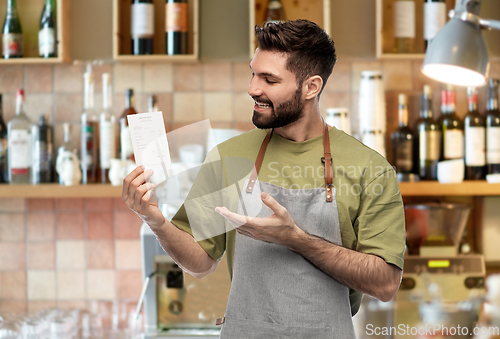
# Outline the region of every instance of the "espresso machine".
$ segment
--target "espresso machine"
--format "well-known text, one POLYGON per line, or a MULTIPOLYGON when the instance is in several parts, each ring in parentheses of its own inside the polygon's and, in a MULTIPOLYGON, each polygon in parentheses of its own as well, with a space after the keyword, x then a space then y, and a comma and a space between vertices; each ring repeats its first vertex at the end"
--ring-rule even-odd
POLYGON ((460 254, 459 248, 463 232, 467 223, 471 207, 465 204, 445 203, 428 203, 426 204, 410 204, 405 206, 405 213, 407 248, 407 252, 404 259, 404 268, 401 286, 394 299, 394 322, 396 327, 400 325, 412 327, 422 323, 425 314, 430 312, 430 305, 434 305, 441 310, 448 309, 447 317, 449 322, 457 321, 461 317, 462 326, 472 326, 477 308, 484 293, 485 266, 483 254, 460 254), (465 311, 457 309, 467 304, 470 313, 464 318, 461 314, 465 311))

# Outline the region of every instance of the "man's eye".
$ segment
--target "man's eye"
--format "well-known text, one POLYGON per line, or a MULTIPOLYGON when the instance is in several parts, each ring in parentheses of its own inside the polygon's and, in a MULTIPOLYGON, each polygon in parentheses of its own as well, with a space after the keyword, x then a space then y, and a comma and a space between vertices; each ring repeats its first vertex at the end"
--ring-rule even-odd
POLYGON ((265 81, 270 84, 274 84, 277 83, 266 78, 265 81))

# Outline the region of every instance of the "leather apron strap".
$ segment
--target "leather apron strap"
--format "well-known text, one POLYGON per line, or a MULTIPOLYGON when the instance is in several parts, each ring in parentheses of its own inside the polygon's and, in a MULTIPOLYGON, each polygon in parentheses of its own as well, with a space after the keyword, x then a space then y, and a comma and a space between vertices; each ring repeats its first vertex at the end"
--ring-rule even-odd
MULTIPOLYGON (((325 165, 325 180, 326 190, 325 188, 327 202, 332 202, 333 200, 332 192, 333 176, 332 160, 331 156, 329 134, 328 130, 328 126, 325 122, 324 125, 323 141, 324 147, 324 155, 321 160, 325 165)), ((270 129, 267 134, 262 143, 256 159, 255 166, 252 172, 246 191, 248 193, 252 193, 258 174, 260 170, 267 147, 273 131, 273 129, 270 129)))

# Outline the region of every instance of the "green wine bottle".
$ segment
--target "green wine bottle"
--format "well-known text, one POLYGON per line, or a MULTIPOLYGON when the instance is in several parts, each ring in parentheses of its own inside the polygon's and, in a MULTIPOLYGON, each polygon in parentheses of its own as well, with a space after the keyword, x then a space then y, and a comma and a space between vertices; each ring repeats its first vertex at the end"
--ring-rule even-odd
POLYGON ((3 51, 3 56, 5 59, 14 58, 21 58, 23 55, 23 41, 22 30, 17 8, 16 0, 7 0, 7 9, 2 33, 3 51))
POLYGON ((41 16, 40 23, 38 38, 39 52, 39 56, 43 58, 53 57, 57 57, 57 29, 56 22, 57 24, 56 15, 56 0, 46 0, 41 16))

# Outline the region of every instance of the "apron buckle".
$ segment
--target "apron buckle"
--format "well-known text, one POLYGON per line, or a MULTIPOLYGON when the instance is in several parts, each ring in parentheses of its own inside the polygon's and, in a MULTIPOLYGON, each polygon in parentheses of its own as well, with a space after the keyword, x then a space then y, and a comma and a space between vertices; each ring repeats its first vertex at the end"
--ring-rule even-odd
MULTIPOLYGON (((324 156, 322 157, 321 158, 321 162, 324 164, 326 164, 326 161, 324 156)), ((333 160, 334 159, 330 158, 330 162, 333 167, 333 160)))

